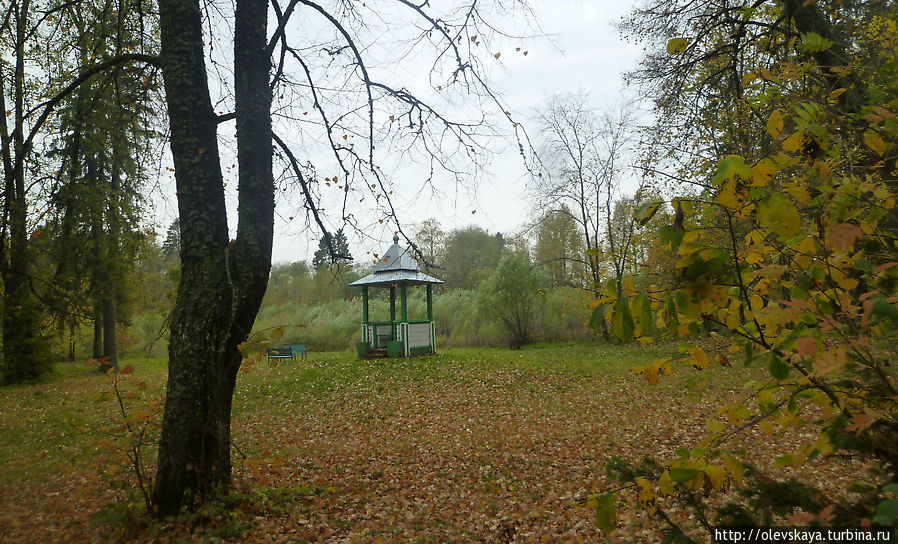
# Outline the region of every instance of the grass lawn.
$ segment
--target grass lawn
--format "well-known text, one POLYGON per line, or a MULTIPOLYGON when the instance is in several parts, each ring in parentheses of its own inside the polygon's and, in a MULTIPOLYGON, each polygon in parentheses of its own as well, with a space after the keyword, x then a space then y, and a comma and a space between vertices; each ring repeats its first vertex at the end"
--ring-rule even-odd
MULTIPOLYGON (((114 427, 115 397, 108 394, 110 379, 80 364, 62 364, 49 383, 0 390, 0 542, 67 542, 123 540, 147 541, 322 542, 592 542, 602 539, 590 511, 575 501, 608 486, 604 468, 611 455, 637 461, 646 453, 662 459, 672 457, 675 449, 697 443, 705 432, 704 421, 720 402, 740 394, 740 384, 758 370, 739 368, 694 371, 686 367, 652 387, 629 369, 675 353, 674 347, 551 345, 521 349, 451 349, 436 356, 376 362, 354 360, 349 353, 310 353, 308 360, 269 368, 263 361, 240 375, 234 402, 233 429, 236 494, 230 511, 206 512, 187 521, 148 524, 128 514, 138 508, 110 507, 128 497, 136 504, 128 471, 109 470, 115 459, 104 436, 114 427)), ((138 396, 125 399, 133 413, 161 395, 166 373, 163 359, 131 359, 135 372, 122 378, 122 388, 138 396)), ((617 541, 657 541, 657 526, 636 508, 622 513, 617 541)), ((786 437, 771 446, 749 434, 739 438, 748 448, 787 452, 797 437, 786 437)), ((812 469, 823 474, 844 472, 844 467, 820 462, 812 469)))

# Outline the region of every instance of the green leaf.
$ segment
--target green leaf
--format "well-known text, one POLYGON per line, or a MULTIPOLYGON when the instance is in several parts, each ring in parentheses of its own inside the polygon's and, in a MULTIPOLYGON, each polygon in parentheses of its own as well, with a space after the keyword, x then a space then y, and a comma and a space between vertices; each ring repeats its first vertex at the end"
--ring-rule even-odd
POLYGON ((784 237, 788 237, 793 235, 799 230, 801 223, 800 215, 791 201, 787 196, 781 193, 774 193, 771 197, 766 200, 759 203, 757 207, 757 219, 761 226, 767 228, 778 235, 784 237))
POLYGON ((688 295, 682 291, 677 291, 674 295, 674 299, 679 312, 690 318, 697 318, 700 314, 699 308, 693 304, 688 295))
POLYGON ((654 330, 654 321, 651 310, 651 304, 647 295, 642 293, 633 298, 632 310, 635 315, 636 319, 643 334, 647 334, 654 330))
POLYGON ((597 330, 601 330, 609 305, 607 304, 602 304, 596 307, 591 316, 589 321, 589 325, 592 329, 597 330))
POLYGON ((664 312, 665 325, 671 332, 676 331, 679 324, 677 313, 677 309, 674 295, 669 295, 665 303, 664 312))
POLYGON ((718 172, 711 181, 718 186, 725 181, 733 179, 738 176, 744 180, 752 180, 753 178, 751 167, 745 163, 745 159, 737 155, 729 155, 718 162, 718 172))
POLYGON ((670 243, 673 250, 677 250, 681 243, 686 230, 684 230, 671 225, 665 225, 659 229, 659 238, 662 244, 666 244, 670 243))
POLYGON ((614 493, 605 493, 599 499, 596 508, 596 525, 606 534, 610 534, 615 531, 617 522, 617 515, 614 503, 614 493))
POLYGON ((889 319, 894 322, 898 323, 898 309, 893 305, 888 303, 886 299, 882 297, 877 297, 873 302, 872 309, 872 313, 889 319))
POLYGON ((814 53, 824 51, 832 47, 833 43, 832 41, 824 38, 820 35, 814 32, 808 32, 801 35, 801 42, 798 47, 801 51, 814 53))
POLYGON ((893 522, 898 515, 898 499, 888 499, 879 503, 875 516, 871 520, 878 525, 893 525, 893 522))
POLYGON ((783 380, 788 377, 790 369, 789 364, 785 362, 775 354, 771 353, 770 356, 770 360, 768 364, 768 370, 773 377, 778 380, 783 380))
POLYGON ((627 297, 620 297, 615 305, 614 312, 612 318, 612 329, 615 335, 623 341, 628 341, 632 339, 635 327, 632 315, 630 311, 629 305, 627 297))
POLYGON ((894 483, 892 483, 885 485, 882 489, 883 491, 895 494, 898 494, 898 484, 894 483))
POLYGON ((662 201, 655 201, 653 202, 646 203, 636 208, 634 215, 635 218, 640 227, 645 226, 652 217, 656 214, 662 203, 662 201))
POLYGON ((666 48, 668 54, 673 55, 681 54, 685 51, 689 44, 689 40, 685 38, 675 38, 668 41, 666 48))
POLYGON ((704 472, 702 470, 690 468, 670 468, 670 476, 674 482, 683 483, 691 480, 704 472))
POLYGON ((611 279, 606 282, 605 287, 605 292, 609 298, 613 298, 618 296, 617 285, 618 285, 616 279, 611 279))

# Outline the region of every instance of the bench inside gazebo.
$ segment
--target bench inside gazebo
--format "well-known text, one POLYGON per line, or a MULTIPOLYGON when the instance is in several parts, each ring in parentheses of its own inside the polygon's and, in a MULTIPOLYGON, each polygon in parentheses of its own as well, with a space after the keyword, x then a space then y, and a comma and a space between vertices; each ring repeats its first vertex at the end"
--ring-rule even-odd
POLYGON ((393 356, 405 356, 435 353, 435 333, 433 315, 432 286, 444 282, 422 272, 417 264, 408 253, 407 249, 398 245, 399 237, 394 235, 393 244, 376 264, 372 273, 350 284, 352 286, 361 286, 363 307, 362 342, 359 355, 362 356, 362 348, 369 353, 376 353, 393 356), (390 321, 373 321, 369 319, 369 291, 371 287, 389 289, 390 313, 390 321), (426 302, 427 312, 426 319, 409 319, 408 310, 408 287, 424 286, 426 290, 426 302), (397 315, 397 291, 399 306, 397 315))

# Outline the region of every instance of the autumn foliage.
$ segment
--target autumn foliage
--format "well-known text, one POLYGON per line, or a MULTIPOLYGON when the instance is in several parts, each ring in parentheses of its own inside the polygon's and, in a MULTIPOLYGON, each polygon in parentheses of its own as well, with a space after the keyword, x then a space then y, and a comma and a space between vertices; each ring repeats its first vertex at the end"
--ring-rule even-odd
MULTIPOLYGON (((670 537, 685 538, 681 525, 667 517, 664 508, 677 502, 688 506, 704 529, 719 525, 769 524, 788 520, 803 525, 893 525, 898 511, 896 476, 898 433, 895 359, 898 324, 898 254, 896 250, 898 147, 898 91, 896 84, 895 14, 874 16, 869 25, 853 36, 853 53, 833 52, 844 64, 821 66, 822 54, 838 45, 813 31, 781 40, 794 55, 740 74, 743 97, 730 109, 733 123, 760 125, 755 146, 731 145, 746 152, 719 156, 714 162, 696 163, 685 173, 705 185, 702 191, 690 192, 667 201, 679 219, 672 225, 654 226, 676 261, 677 275, 669 289, 644 292, 629 289, 618 299, 612 288, 595 312, 623 340, 653 335, 652 330, 681 339, 679 360, 664 359, 636 369, 652 385, 684 363, 701 370, 716 364, 740 373, 745 365, 766 368, 766 379, 749 381, 739 402, 719 408, 719 417, 707 421, 708 435, 655 465, 619 468, 622 485, 593 495, 588 502, 595 508, 599 525, 609 533, 616 528, 615 506, 623 494, 632 493, 647 512, 668 522, 670 537), (814 431, 775 460, 775 467, 809 468, 831 456, 867 460, 850 485, 834 493, 822 492, 810 478, 780 479, 758 469, 763 459, 749 458, 732 442, 759 428, 763 439, 775 444, 798 429, 814 431)), ((652 215, 666 202, 654 202, 636 209, 636 220, 652 229, 652 215)), ((668 54, 681 55, 692 40, 678 39, 668 43, 668 54)))

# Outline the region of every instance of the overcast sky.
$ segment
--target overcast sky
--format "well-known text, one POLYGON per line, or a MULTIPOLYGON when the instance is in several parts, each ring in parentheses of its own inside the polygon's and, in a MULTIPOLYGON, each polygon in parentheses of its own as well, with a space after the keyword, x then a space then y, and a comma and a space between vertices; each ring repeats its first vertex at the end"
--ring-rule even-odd
MULTIPOLYGON (((523 119, 532 137, 539 132, 526 119, 553 93, 587 91, 596 110, 613 109, 627 98, 634 98, 634 90, 625 89, 622 73, 634 67, 640 51, 638 46, 622 41, 614 25, 633 8, 633 1, 581 0, 534 0, 534 7, 540 26, 550 38, 530 43, 528 56, 508 54, 502 57, 503 69, 492 72, 494 87, 499 89, 511 109, 523 119)), ((481 179, 475 197, 463 191, 438 198, 396 199, 400 204, 398 211, 410 235, 414 233, 416 224, 429 218, 436 218, 446 231, 476 223, 492 233, 516 234, 529 218, 532 207, 525 194, 527 176, 520 157, 511 149, 491 163, 489 175, 481 179)), ((281 223, 275 242, 273 262, 281 263, 310 258, 317 248, 319 235, 281 223)), ((383 248, 371 247, 376 241, 363 241, 349 233, 351 248, 358 261, 364 259, 365 251, 383 251, 389 244, 392 233, 386 230, 381 235, 383 248)))
MULTIPOLYGON (((537 127, 527 119, 554 93, 585 92, 590 95, 592 106, 598 111, 613 110, 626 100, 636 99, 635 92, 624 87, 622 73, 634 68, 641 48, 622 41, 614 25, 633 8, 633 0, 532 0, 537 21, 547 38, 526 41, 527 55, 514 54, 513 45, 489 71, 491 88, 498 90, 516 119, 521 120, 536 145, 539 139, 537 127)), ((393 198, 406 233, 414 236, 416 225, 429 218, 436 218, 446 231, 476 224, 492 233, 517 234, 528 220, 532 207, 526 196, 527 172, 514 145, 509 145, 507 152, 495 156, 490 162, 488 172, 479 178, 476 194, 455 187, 448 181, 436 197, 429 193, 396 194, 393 198)), ((283 196, 278 199, 273 262, 277 264, 310 259, 318 247, 319 231, 305 228, 304 222, 287 218, 301 215, 301 200, 283 196)), ((347 230, 351 250, 357 261, 364 261, 366 251, 383 252, 391 242, 394 228, 385 223, 382 229, 373 229, 360 235, 347 230)), ((160 180, 160 190, 156 197, 157 223, 162 233, 176 215, 173 178, 167 170, 160 180)), ((225 170, 226 179, 234 173, 225 170)))

